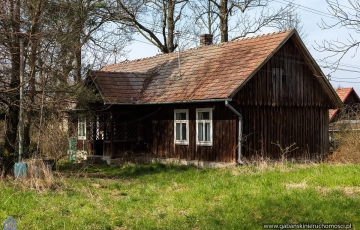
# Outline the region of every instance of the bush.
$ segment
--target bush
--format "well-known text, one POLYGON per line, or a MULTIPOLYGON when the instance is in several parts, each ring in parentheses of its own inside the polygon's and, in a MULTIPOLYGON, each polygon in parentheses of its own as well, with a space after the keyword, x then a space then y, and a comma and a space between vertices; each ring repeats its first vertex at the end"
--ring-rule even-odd
MULTIPOLYGON (((68 135, 67 131, 68 127, 62 127, 63 123, 62 118, 56 118, 54 117, 50 119, 43 123, 40 139, 39 147, 41 156, 44 157, 53 159, 58 160, 67 155, 68 145, 68 135)), ((37 141, 37 135, 35 135, 33 141, 37 141)))
POLYGON ((38 159, 34 158, 25 161, 27 165, 27 169, 25 178, 15 179, 15 181, 25 189, 33 189, 39 191, 46 191, 46 190, 54 188, 55 185, 56 187, 55 179, 52 172, 52 166, 48 164, 41 159, 38 159))
POLYGON ((348 105, 341 109, 338 113, 337 121, 329 124, 330 130, 334 130, 330 134, 331 138, 330 147, 330 152, 332 152, 325 160, 325 162, 336 163, 349 163, 356 164, 360 163, 360 111, 357 104, 352 105, 348 105))
POLYGON ((332 141, 331 141, 334 149, 332 154, 328 156, 325 160, 325 162, 334 163, 351 163, 356 164, 360 163, 360 131, 358 130, 347 128, 333 134, 332 141))

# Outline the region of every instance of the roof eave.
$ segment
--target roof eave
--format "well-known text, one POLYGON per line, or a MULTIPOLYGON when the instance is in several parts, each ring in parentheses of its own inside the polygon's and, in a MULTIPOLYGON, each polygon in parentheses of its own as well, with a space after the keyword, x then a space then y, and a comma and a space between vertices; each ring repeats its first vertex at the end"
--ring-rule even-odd
POLYGON ((101 98, 104 104, 106 104, 106 100, 107 101, 105 96, 103 94, 101 88, 98 83, 97 83, 95 74, 98 72, 102 72, 100 71, 89 71, 89 75, 95 86, 100 95, 101 98))
POLYGON ((104 105, 147 105, 166 104, 175 104, 194 103, 200 103, 219 102, 230 101, 233 99, 231 98, 219 98, 215 99, 209 99, 191 100, 187 100, 173 101, 155 102, 135 102, 131 103, 121 102, 104 102, 104 105))
POLYGON ((330 116, 329 121, 331 122, 332 119, 334 119, 335 115, 338 113, 339 109, 335 109, 332 115, 330 116))
POLYGON ((325 75, 322 71, 320 67, 314 59, 296 31, 295 31, 293 39, 295 44, 297 43, 298 45, 299 50, 303 53, 304 56, 306 56, 305 60, 313 71, 314 75, 318 79, 320 84, 321 84, 323 89, 328 95, 334 106, 334 109, 343 107, 343 104, 341 100, 328 80, 325 75))
POLYGON ((360 103, 360 99, 358 95, 352 86, 350 90, 348 93, 344 99, 343 102, 344 104, 346 100, 351 94, 351 92, 352 94, 353 92, 360 103))
POLYGON ((286 42, 290 39, 294 39, 294 44, 298 43, 298 47, 300 51, 307 57, 306 60, 311 69, 313 70, 314 74, 318 79, 322 87, 329 96, 331 101, 333 102, 334 108, 340 108, 344 105, 341 100, 330 83, 325 76, 321 69, 313 58, 298 34, 294 28, 283 40, 278 46, 277 48, 272 51, 254 71, 236 88, 233 92, 229 94, 229 98, 233 98, 248 81, 263 67, 286 42))

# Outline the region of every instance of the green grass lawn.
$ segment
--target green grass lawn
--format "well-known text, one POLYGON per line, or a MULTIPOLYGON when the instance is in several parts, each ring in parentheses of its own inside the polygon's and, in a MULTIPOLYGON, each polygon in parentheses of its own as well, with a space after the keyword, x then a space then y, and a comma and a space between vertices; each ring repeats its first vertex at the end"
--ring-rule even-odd
POLYGON ((264 224, 330 223, 335 224, 352 224, 353 230, 360 227, 360 165, 290 165, 268 166, 264 169, 252 166, 224 169, 197 169, 193 167, 156 164, 149 165, 107 166, 63 165, 56 177, 56 186, 46 191, 41 192, 25 188, 22 183, 11 180, 0 181, 0 221, 5 220, 9 215, 17 219, 18 229, 262 229, 264 224))

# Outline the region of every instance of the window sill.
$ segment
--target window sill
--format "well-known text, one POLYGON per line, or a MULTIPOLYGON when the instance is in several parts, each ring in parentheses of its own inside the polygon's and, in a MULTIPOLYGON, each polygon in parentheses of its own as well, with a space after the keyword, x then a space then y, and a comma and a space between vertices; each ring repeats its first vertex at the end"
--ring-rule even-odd
POLYGON ((178 145, 189 145, 188 142, 176 142, 173 144, 178 145))
POLYGON ((212 144, 213 143, 208 142, 210 143, 197 143, 197 146, 210 146, 211 148, 212 144))

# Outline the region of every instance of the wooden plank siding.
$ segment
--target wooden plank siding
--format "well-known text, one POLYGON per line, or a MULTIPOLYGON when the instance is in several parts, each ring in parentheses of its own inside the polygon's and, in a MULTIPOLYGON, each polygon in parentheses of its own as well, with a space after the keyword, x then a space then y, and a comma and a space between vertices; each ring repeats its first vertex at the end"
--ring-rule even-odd
POLYGON ((158 157, 208 161, 229 162, 236 162, 237 119, 236 115, 226 107, 224 102, 219 102, 217 103, 192 103, 180 105, 168 105, 161 109, 153 119, 152 124, 153 136, 152 153, 158 157), (196 143, 196 108, 213 108, 213 146, 198 146, 196 143), (180 145, 174 144, 174 109, 189 109, 189 145, 180 145))
POLYGON ((262 155, 267 157, 276 158, 281 157, 281 152, 277 144, 281 145, 283 148, 288 147, 294 143, 297 149, 290 154, 290 157, 302 157, 307 156, 313 158, 327 152, 328 148, 328 110, 331 106, 331 101, 308 66, 306 61, 297 49, 293 42, 290 40, 279 49, 279 50, 241 89, 234 98, 237 102, 237 108, 243 116, 243 134, 245 138, 243 142, 243 156, 250 157, 256 155, 262 155), (282 74, 276 74, 274 68, 281 69, 282 74))
POLYGON ((326 153, 328 146, 328 121, 327 117, 328 111, 320 107, 316 107, 312 106, 304 107, 268 106, 241 106, 241 111, 243 118, 243 144, 242 152, 245 157, 264 156, 262 157, 278 158, 282 158, 282 153, 278 145, 279 144, 283 149, 293 144, 297 149, 287 156, 296 158, 305 157, 315 158, 322 154, 326 153))
POLYGON ((226 107, 224 102, 219 102, 215 103, 196 103, 165 105, 114 106, 110 109, 112 112, 104 112, 98 115, 107 116, 106 126, 109 126, 109 133, 105 132, 105 140, 103 140, 103 155, 114 157, 125 157, 130 154, 134 154, 147 152, 156 157, 209 161, 228 162, 235 162, 237 150, 237 116, 230 110, 226 107), (196 108, 213 108, 213 146, 198 146, 196 143, 196 108), (174 109, 189 109, 189 145, 179 145, 174 143, 174 109), (118 136, 110 133, 115 132, 114 127, 119 127, 120 123, 128 122, 133 123, 134 119, 139 127, 144 127, 137 132, 139 140, 132 139, 124 140, 118 140, 119 138, 112 139, 112 136, 118 136), (118 114, 132 114, 130 121, 118 120, 109 120, 120 116, 118 114), (142 143, 147 147, 139 148, 139 143, 142 143))
POLYGON ((322 88, 316 77, 308 66, 306 61, 299 52, 294 44, 290 40, 280 48, 280 49, 241 89, 234 98, 239 104, 246 105, 261 105, 284 106, 317 106, 329 108, 333 105, 332 104, 329 97, 322 88), (273 76, 273 68, 283 69, 283 73, 281 77, 277 77, 273 76))

